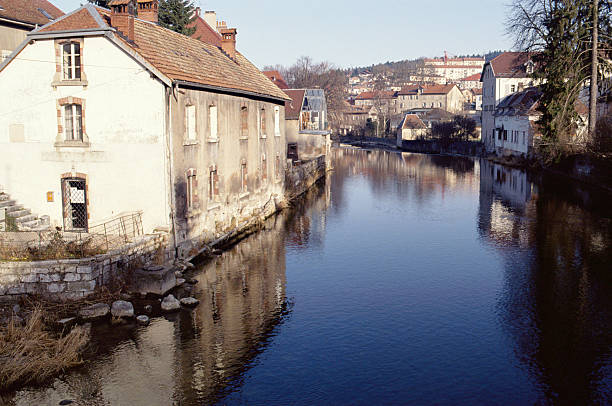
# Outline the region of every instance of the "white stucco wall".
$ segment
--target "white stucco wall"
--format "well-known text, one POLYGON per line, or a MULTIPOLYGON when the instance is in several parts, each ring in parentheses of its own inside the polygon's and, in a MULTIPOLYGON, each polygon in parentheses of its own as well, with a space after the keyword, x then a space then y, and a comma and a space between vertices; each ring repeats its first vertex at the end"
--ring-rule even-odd
POLYGON ((124 211, 144 210, 143 221, 146 233, 156 226, 167 226, 169 213, 166 189, 167 182, 164 111, 164 86, 105 37, 84 38, 83 55, 83 70, 88 82, 88 86, 51 86, 56 68, 54 40, 39 40, 27 46, 0 74, 0 87, 2 94, 0 101, 0 183, 15 200, 39 215, 49 215, 53 225, 63 225, 61 186, 60 178, 63 173, 82 173, 87 175, 90 225, 124 211), (56 100, 69 96, 84 99, 84 124, 90 143, 89 147, 55 147, 58 128, 56 100), (9 142, 9 126, 23 125, 25 142, 9 142), (54 202, 48 203, 45 194, 54 191, 54 202))
POLYGON ((529 148, 533 144, 532 135, 533 135, 530 126, 530 120, 529 116, 504 116, 500 117, 496 117, 496 128, 507 130, 507 140, 503 140, 503 134, 500 141, 496 135, 495 140, 495 144, 501 153, 518 155, 522 154, 527 155, 529 148), (512 131, 515 131, 518 135, 518 139, 516 141, 512 141, 512 131))

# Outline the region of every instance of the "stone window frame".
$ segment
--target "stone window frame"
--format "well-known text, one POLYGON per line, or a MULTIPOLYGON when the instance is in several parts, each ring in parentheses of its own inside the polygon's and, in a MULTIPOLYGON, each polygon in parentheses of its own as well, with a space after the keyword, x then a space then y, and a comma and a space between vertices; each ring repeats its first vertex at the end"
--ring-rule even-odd
POLYGON ((262 106, 259 110, 259 121, 258 119, 260 138, 264 139, 267 138, 267 133, 266 135, 267 130, 266 115, 266 108, 262 106))
POLYGON ((282 179, 281 172, 282 174, 282 163, 280 151, 276 153, 275 162, 275 183, 279 183, 282 179))
POLYGON ((216 103, 212 102, 213 103, 208 104, 207 110, 208 118, 208 134, 207 141, 211 143, 215 143, 219 142, 219 111, 218 107, 216 103), (213 135, 213 121, 215 124, 215 130, 213 135), (214 116, 214 121, 212 120, 214 116), (213 112, 215 113, 213 116, 213 112))
POLYGON ((267 184, 268 179, 268 175, 267 158, 265 151, 261 156, 261 178, 263 185, 267 184))
POLYGON ((190 168, 185 171, 186 185, 186 195, 185 193, 187 213, 191 213, 199 207, 198 184, 197 175, 197 170, 193 168, 190 168))
POLYGON ((86 103, 84 99, 71 96, 61 98, 56 101, 57 121, 57 133, 55 143, 55 147, 90 147, 90 142, 86 128, 86 103), (67 105, 81 105, 81 118, 82 140, 66 140, 64 128, 65 123, 64 108, 67 105))
POLYGON ((54 40, 55 58, 56 68, 52 83, 52 87, 63 86, 87 86, 88 82, 84 67, 84 38, 81 37, 77 38, 67 38, 54 40), (80 55, 80 79, 63 79, 63 45, 68 43, 79 43, 80 55))
POLYGON ((187 99, 185 103, 184 110, 184 120, 183 124, 184 126, 183 145, 185 146, 198 144, 198 118, 197 120, 198 110, 196 104, 189 99, 187 99), (193 138, 190 137, 189 124, 189 117, 190 109, 193 109, 194 126, 193 127, 193 138))
POLYGON ((248 120, 249 110, 247 105, 242 105, 240 108, 240 139, 243 140, 248 140, 249 134, 249 124, 248 120))
POLYGON ((274 110, 274 132, 275 136, 279 137, 281 136, 280 121, 280 107, 275 105, 274 110))
POLYGON ((248 194, 248 171, 247 160, 245 159, 241 159, 240 164, 240 178, 241 194, 248 194))
POLYGON ((214 203, 219 201, 220 194, 218 169, 217 165, 211 165, 209 167, 208 190, 208 194, 209 202, 214 203))

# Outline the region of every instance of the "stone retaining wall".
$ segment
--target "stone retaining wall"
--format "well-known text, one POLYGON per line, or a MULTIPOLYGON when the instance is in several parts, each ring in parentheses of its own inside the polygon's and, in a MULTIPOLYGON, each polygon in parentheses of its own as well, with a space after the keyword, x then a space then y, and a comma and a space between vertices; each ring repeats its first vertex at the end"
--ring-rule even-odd
POLYGON ((28 262, 0 262, 0 301, 11 301, 28 294, 38 295, 47 299, 56 300, 74 300, 90 295, 99 287, 104 285, 131 267, 142 265, 156 261, 169 261, 174 253, 166 251, 167 235, 161 233, 144 236, 132 243, 126 245, 119 249, 93 257, 80 259, 55 260, 28 262))
POLYGON ((411 152, 434 154, 454 154, 470 156, 482 156, 482 143, 478 141, 456 141, 444 142, 437 140, 403 140, 401 149, 404 151, 411 152))
POLYGON ((315 182, 324 177, 327 169, 326 160, 326 156, 321 156, 308 161, 302 161, 287 169, 285 177, 285 184, 286 190, 285 195, 287 200, 292 200, 304 193, 313 186, 315 182))

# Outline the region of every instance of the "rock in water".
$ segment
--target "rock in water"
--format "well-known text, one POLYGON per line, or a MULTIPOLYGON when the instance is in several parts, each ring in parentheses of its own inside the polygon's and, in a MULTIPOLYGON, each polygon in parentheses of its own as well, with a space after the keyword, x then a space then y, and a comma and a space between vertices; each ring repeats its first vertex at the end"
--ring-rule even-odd
POLYGON ((161 309, 164 311, 168 312, 175 311, 180 309, 180 302, 171 294, 167 296, 166 296, 161 303, 161 309))
POLYGON ((113 317, 124 318, 130 318, 134 317, 134 308, 131 302, 120 300, 112 303, 111 313, 113 317))
POLYGON ((106 304, 102 303, 98 303, 84 308, 79 311, 79 315, 82 319, 86 320, 98 318, 103 317, 108 315, 110 311, 110 307, 106 304))
POLYGON ((183 306, 190 307, 194 307, 198 305, 200 301, 192 297, 188 297, 186 298, 182 298, 180 301, 180 302, 183 306))
POLYGON ((144 326, 149 325, 150 321, 149 317, 145 315, 140 315, 136 317, 138 324, 142 325, 144 326))
POLYGON ((144 308, 144 309, 147 313, 151 313, 153 309, 154 308, 150 305, 146 305, 144 308))

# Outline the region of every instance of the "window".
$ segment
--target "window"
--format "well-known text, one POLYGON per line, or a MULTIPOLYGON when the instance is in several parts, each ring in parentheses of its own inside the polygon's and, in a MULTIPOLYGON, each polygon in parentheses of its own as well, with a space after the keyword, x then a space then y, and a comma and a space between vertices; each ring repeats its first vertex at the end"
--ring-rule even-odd
POLYGON ((497 130, 498 132, 498 140, 501 140, 502 135, 502 131, 501 130, 497 130))
POLYGON ((209 137, 211 141, 216 141, 218 138, 218 125, 217 118, 218 120, 217 111, 217 106, 213 105, 209 105, 209 128, 210 132, 209 137))
POLYGON ((214 201, 216 197, 220 196, 219 195, 219 180, 217 171, 216 167, 211 167, 209 174, 209 199, 210 201, 214 201))
POLYGON ((63 106, 64 122, 64 132, 66 141, 83 141, 82 120, 82 106, 79 104, 67 104, 63 106))
POLYGON ((62 45, 62 80, 81 80, 81 65, 80 42, 70 42, 62 45))
POLYGON ((263 107, 260 111, 260 136, 263 138, 267 137, 266 136, 266 119, 265 110, 263 107))
POLYGON ((244 105, 241 109, 241 137, 244 138, 248 138, 248 108, 244 105))
POLYGON ((526 141, 525 132, 524 130, 522 133, 522 141, 523 145, 526 145, 526 141))
POLYGON ((503 140, 506 141, 507 141, 508 137, 507 138, 508 133, 507 130, 503 130, 503 140))
POLYGON ((510 92, 513 93, 516 91, 516 87, 515 85, 511 85, 510 88, 510 92))
POLYGON ((241 178, 241 192, 243 192, 243 193, 248 191, 247 178, 247 166, 246 161, 243 160, 241 164, 240 172, 241 178))
POLYGON ((281 135, 280 128, 280 108, 277 106, 275 106, 274 109, 274 120, 275 132, 275 136, 279 136, 281 135))
POLYGON ((280 156, 278 153, 275 160, 275 167, 274 169, 275 173, 275 177, 278 181, 280 178, 280 171, 281 165, 280 160, 280 156))
POLYGON ((188 210, 192 210, 195 206, 197 202, 197 176, 196 178, 197 173, 195 169, 189 169, 186 173, 187 180, 186 189, 186 201, 188 210))
POLYGON ((187 105, 186 108, 186 112, 185 117, 186 121, 185 125, 186 131, 186 137, 188 141, 194 141, 197 139, 196 132, 196 110, 194 105, 187 105))
POLYGON ((267 165, 266 156, 264 153, 262 156, 261 171, 262 169, 262 181, 265 183, 267 180, 267 165))

